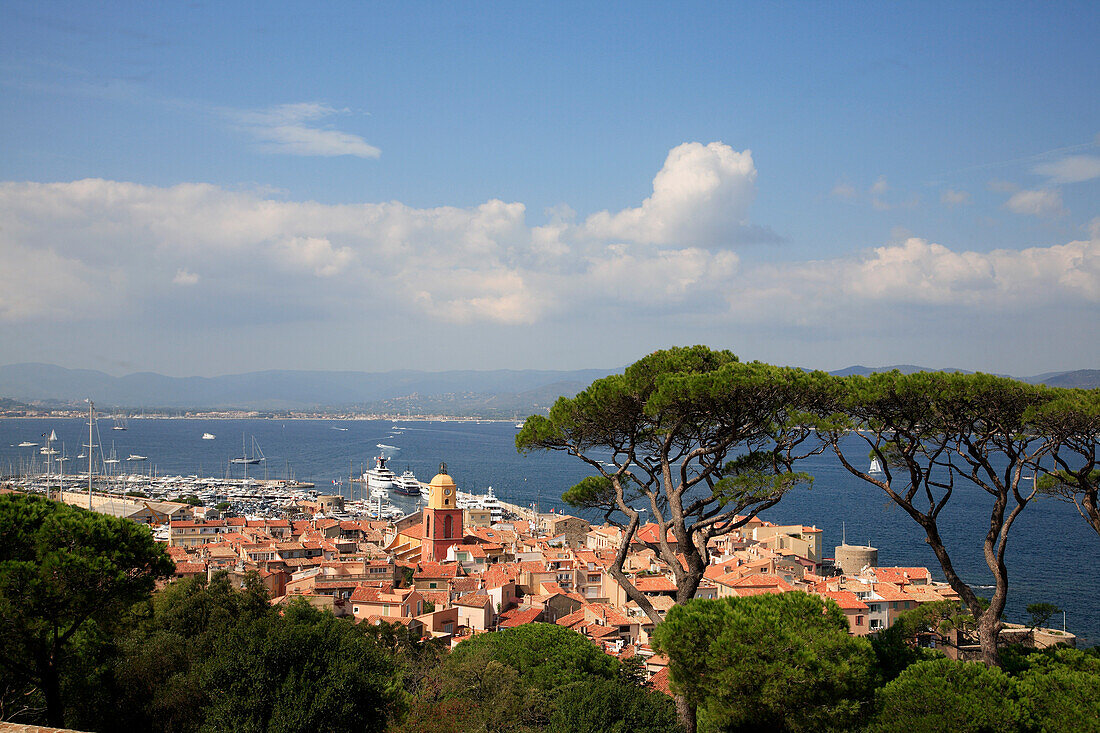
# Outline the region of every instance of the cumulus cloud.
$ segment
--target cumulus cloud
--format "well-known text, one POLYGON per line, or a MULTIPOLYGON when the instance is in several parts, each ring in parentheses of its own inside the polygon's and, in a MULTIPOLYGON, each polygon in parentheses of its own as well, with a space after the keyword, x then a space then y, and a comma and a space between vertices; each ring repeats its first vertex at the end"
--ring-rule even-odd
POLYGON ((293 268, 302 267, 320 277, 332 277, 345 269, 355 256, 349 247, 334 248, 326 237, 293 237, 279 244, 280 257, 293 268))
POLYGON ((252 136, 262 151, 277 154, 330 157, 347 155, 364 158, 377 158, 382 153, 378 148, 367 143, 362 137, 330 128, 316 126, 324 119, 348 110, 338 110, 328 105, 319 103, 295 103, 275 106, 264 110, 251 111, 223 110, 224 114, 240 128, 252 136))
POLYGON ((1041 189, 1039 190, 1020 190, 1013 194, 1005 204, 1006 208, 1015 213, 1023 215, 1029 215, 1041 217, 1054 217, 1065 213, 1060 192, 1054 189, 1041 189))
POLYGON ((964 251, 903 233, 895 242, 846 257, 820 261, 748 265, 724 243, 744 240, 754 229, 747 216, 756 177, 750 154, 717 143, 676 147, 654 180, 653 194, 637 206, 580 220, 566 206, 547 213, 543 224, 531 225, 523 203, 492 200, 470 207, 414 208, 398 202, 334 205, 269 198, 266 194, 192 183, 166 187, 93 179, 62 183, 0 183, 0 322, 31 324, 170 310, 176 321, 202 318, 203 327, 217 327, 216 317, 239 321, 242 306, 269 322, 303 317, 356 322, 386 312, 442 323, 524 326, 571 318, 594 323, 612 309, 631 314, 690 314, 713 324, 840 324, 892 309, 920 306, 1000 313, 1023 310, 1038 303, 1095 308, 1100 300, 1100 222, 1094 225, 1088 240, 1022 250, 964 251))
POLYGON ((1059 160, 1038 165, 1032 170, 1037 174, 1049 177, 1053 183, 1063 184, 1083 182, 1100 177, 1100 157, 1089 155, 1066 156, 1059 160))
POLYGON ((914 313, 913 307, 948 309, 959 315, 1020 313, 1039 306, 1100 307, 1100 227, 1094 227, 1088 239, 1055 246, 984 252, 960 251, 916 237, 863 252, 856 256, 810 262, 762 266, 742 272, 731 288, 738 295, 729 299, 731 314, 744 321, 770 317, 799 325, 827 325, 902 312, 914 313))
POLYGON ((638 207, 614 213, 603 211, 589 217, 584 223, 584 231, 593 238, 621 240, 635 243, 713 247, 739 243, 767 236, 766 232, 746 224, 747 212, 755 197, 755 182, 757 174, 750 150, 738 152, 718 141, 705 145, 694 142, 680 145, 670 151, 662 168, 653 179, 653 193, 638 207))
MULTIPOLYGON (((711 299, 714 289, 737 269, 738 257, 715 244, 756 230, 746 220, 755 173, 750 156, 717 143, 677 147, 655 179, 654 194, 639 207, 578 223, 568 207, 553 211, 545 225, 529 226, 523 203, 491 200, 472 207, 413 208, 398 202, 334 205, 269 198, 263 191, 233 191, 200 182, 161 187, 97 179, 58 183, 0 183, 0 256, 47 247, 68 268, 70 290, 101 298, 103 272, 119 267, 125 286, 110 289, 135 307, 154 305, 169 296, 156 284, 173 282, 177 298, 242 298, 259 313, 267 302, 271 313, 293 313, 295 303, 349 315, 373 312, 380 306, 415 311, 437 321, 529 324, 552 315, 610 302, 688 308, 711 299)), ((70 310, 48 308, 35 300, 50 269, 10 255, 4 318, 63 320, 72 316, 70 310)))

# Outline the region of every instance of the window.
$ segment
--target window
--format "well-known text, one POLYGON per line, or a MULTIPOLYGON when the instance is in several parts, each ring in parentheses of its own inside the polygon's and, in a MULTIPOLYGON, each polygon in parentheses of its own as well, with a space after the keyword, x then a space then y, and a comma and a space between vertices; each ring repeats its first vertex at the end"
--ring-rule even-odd
POLYGON ((857 626, 861 626, 863 625, 864 617, 861 615, 857 615, 856 618, 856 624, 857 626))
POLYGON ((432 589, 436 589, 437 587, 437 583, 435 582, 429 582, 429 588, 432 589))
POLYGON ((449 538, 452 536, 452 529, 453 518, 449 514, 445 516, 444 523, 444 537, 449 538))

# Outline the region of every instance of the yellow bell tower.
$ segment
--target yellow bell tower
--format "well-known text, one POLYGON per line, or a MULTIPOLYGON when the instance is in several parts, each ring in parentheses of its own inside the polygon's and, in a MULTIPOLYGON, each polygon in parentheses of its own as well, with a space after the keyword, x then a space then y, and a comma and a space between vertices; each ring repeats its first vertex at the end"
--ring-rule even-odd
POLYGON ((428 505, 423 511, 424 541, 422 545, 422 560, 428 562, 439 562, 445 560, 448 548, 461 542, 463 537, 463 510, 457 507, 457 487, 453 479, 447 472, 445 464, 441 464, 439 472, 429 483, 429 496, 428 505))

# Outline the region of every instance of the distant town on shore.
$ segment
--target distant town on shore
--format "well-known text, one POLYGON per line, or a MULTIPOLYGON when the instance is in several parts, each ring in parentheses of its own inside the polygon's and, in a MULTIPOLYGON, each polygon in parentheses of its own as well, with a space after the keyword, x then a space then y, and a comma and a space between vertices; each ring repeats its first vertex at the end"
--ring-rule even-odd
MULTIPOLYGON (((70 369, 54 365, 32 363, 0 366, 0 417, 76 417, 84 414, 86 397, 94 400, 100 408, 126 417, 328 419, 463 419, 510 420, 544 412, 561 396, 571 397, 595 380, 620 369, 553 370, 459 370, 435 372, 404 370, 380 373, 273 370, 215 377, 171 377, 147 372, 115 377, 99 371, 70 369)), ((1017 378, 1032 384, 1087 389, 1100 387, 1100 369, 1080 369, 1017 378)), ((829 373, 838 376, 898 370, 902 372, 965 370, 907 365, 869 367, 856 365, 829 373)))

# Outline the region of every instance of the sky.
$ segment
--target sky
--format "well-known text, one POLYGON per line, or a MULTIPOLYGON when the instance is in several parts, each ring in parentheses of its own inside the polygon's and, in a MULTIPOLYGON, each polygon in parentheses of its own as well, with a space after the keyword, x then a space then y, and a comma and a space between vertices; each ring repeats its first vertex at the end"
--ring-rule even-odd
POLYGON ((742 359, 831 370, 851 365, 920 364, 1027 376, 1100 364, 1100 3, 546 3, 6 2, 0 5, 0 363, 45 362, 119 375, 148 370, 174 376, 209 376, 269 369, 392 370, 618 368, 660 348, 699 343, 732 350, 742 359))

